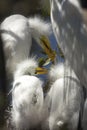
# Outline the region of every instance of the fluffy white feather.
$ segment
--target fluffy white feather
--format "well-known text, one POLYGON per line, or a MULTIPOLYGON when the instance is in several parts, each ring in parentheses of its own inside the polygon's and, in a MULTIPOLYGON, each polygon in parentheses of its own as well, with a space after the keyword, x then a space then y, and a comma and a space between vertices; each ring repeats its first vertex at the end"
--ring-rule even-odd
POLYGON ((50 23, 45 21, 39 17, 34 16, 36 17, 30 18, 28 20, 30 26, 31 32, 31 33, 34 38, 38 38, 42 35, 47 35, 48 36, 52 33, 51 24, 50 23))
POLYGON ((14 73, 14 80, 23 75, 35 75, 35 68, 38 67, 38 64, 34 57, 30 58, 21 62, 18 64, 17 63, 16 71, 14 73))
POLYGON ((35 127, 42 121, 43 115, 42 117, 43 113, 43 101, 44 103, 43 98, 42 81, 41 81, 37 78, 33 76, 32 76, 24 75, 26 76, 22 76, 18 78, 17 77, 17 81, 16 79, 13 84, 12 99, 12 112, 11 110, 12 122, 13 126, 17 128, 18 129, 27 129, 35 127))
POLYGON ((70 67, 71 66, 66 66, 65 64, 65 67, 63 63, 59 63, 61 64, 56 64, 52 66, 48 74, 49 80, 52 82, 56 81, 57 79, 64 78, 64 76, 72 76, 76 78, 77 80, 77 78, 74 72, 70 67))

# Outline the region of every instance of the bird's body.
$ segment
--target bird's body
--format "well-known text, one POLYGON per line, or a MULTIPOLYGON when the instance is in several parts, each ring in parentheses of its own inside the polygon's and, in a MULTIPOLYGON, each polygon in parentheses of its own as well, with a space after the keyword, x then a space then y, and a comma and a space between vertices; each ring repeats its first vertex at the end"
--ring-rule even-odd
POLYGON ((12 116, 12 122, 13 126, 19 129, 22 129, 20 130, 27 128, 25 129, 34 128, 40 124, 42 120, 43 114, 42 109, 43 111, 43 102, 44 102, 43 98, 42 81, 41 81, 37 78, 34 76, 28 76, 24 75, 26 76, 22 76, 15 81, 13 85, 13 89, 12 96, 13 97, 12 102, 12 112, 11 110, 12 116))
POLYGON ((70 65, 75 72, 78 77, 82 83, 86 88, 87 84, 87 59, 86 61, 87 54, 87 27, 83 18, 82 11, 81 7, 79 3, 79 0, 50 0, 51 6, 51 17, 52 25, 54 32, 55 35, 58 43, 59 43, 59 45, 62 50, 66 60, 70 65))
POLYGON ((77 130, 78 125, 79 121, 79 117, 80 111, 83 101, 83 94, 82 87, 78 79, 74 73, 70 68, 69 66, 64 67, 64 65, 60 64, 61 65, 56 65, 50 70, 49 75, 50 80, 52 80, 51 87, 49 91, 45 100, 46 105, 48 109, 49 115, 47 121, 48 119, 48 122, 50 130, 56 130, 64 129, 73 130, 77 130), (65 70, 66 68, 66 73, 65 73, 64 69, 65 70))
POLYGON ((44 115, 44 97, 43 90, 42 85, 43 87, 43 81, 42 81, 38 78, 35 75, 35 70, 38 66, 37 61, 33 58, 26 60, 17 65, 17 69, 14 73, 14 78, 12 90, 12 101, 11 118, 11 124, 12 124, 14 128, 22 130, 25 129, 36 128, 39 124, 40 126, 45 116, 44 115))

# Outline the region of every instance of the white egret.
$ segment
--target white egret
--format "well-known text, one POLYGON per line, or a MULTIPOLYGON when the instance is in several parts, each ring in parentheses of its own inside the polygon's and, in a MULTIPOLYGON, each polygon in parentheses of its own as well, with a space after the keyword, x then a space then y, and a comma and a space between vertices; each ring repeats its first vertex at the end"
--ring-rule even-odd
POLYGON ((12 90, 12 102, 11 119, 11 123, 16 129, 21 130, 33 128, 37 127, 42 121, 44 119, 45 115, 43 114, 44 110, 44 99, 42 86, 44 85, 43 80, 42 82, 39 78, 35 77, 35 74, 46 73, 46 70, 44 69, 43 68, 38 70, 38 65, 36 60, 34 59, 36 58, 33 58, 26 60, 17 65, 17 68, 14 74, 14 80, 12 90))
POLYGON ((15 71, 16 65, 16 64, 21 62, 22 61, 26 59, 30 56, 30 51, 32 42, 32 38, 34 38, 39 44, 39 45, 44 46, 42 45, 41 44, 41 42, 40 37, 44 35, 44 36, 48 36, 51 32, 51 24, 47 22, 46 22, 40 18, 38 17, 31 18, 27 18, 21 15, 17 14, 18 15, 12 15, 6 18, 1 24, 1 32, 2 38, 4 45, 4 50, 6 58, 6 62, 7 72, 11 74, 15 71))
POLYGON ((87 30, 86 21, 85 21, 82 9, 80 5, 80 1, 78 0, 50 0, 51 12, 51 19, 54 32, 55 35, 60 47, 62 50, 64 54, 65 58, 69 63, 72 68, 75 72, 78 77, 84 86, 87 87, 87 59, 86 61, 87 55, 87 30))
POLYGON ((47 126, 47 122, 48 122, 50 130, 58 130, 62 129, 77 130, 77 129, 79 122, 79 117, 81 113, 80 113, 82 108, 81 108, 83 104, 82 104, 84 100, 83 95, 83 90, 79 80, 78 79, 75 74, 69 66, 66 66, 66 69, 63 64, 58 64, 60 65, 54 65, 51 69, 49 73, 49 78, 52 83, 50 85, 50 89, 47 95, 45 100, 45 104, 48 109, 49 116, 48 116, 46 124, 47 126))

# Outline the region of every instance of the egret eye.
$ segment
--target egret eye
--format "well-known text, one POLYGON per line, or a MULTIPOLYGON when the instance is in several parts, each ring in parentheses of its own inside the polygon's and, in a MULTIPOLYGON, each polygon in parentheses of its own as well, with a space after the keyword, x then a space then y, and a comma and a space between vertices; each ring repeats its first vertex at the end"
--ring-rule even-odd
POLYGON ((22 83, 18 82, 14 85, 14 88, 18 87, 18 86, 22 83))
POLYGON ((24 75, 31 75, 31 73, 29 72, 24 72, 24 75))
POLYGON ((30 75, 32 74, 28 72, 28 75, 30 75))

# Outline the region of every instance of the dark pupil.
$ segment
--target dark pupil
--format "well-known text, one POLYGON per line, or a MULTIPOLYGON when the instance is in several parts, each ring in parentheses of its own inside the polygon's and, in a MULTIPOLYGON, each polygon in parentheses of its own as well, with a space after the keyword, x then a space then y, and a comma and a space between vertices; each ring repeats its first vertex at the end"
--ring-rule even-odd
POLYGON ((22 83, 19 82, 15 84, 15 87, 17 87, 22 83))
POLYGON ((31 75, 31 73, 29 72, 25 72, 24 75, 31 75))

